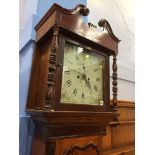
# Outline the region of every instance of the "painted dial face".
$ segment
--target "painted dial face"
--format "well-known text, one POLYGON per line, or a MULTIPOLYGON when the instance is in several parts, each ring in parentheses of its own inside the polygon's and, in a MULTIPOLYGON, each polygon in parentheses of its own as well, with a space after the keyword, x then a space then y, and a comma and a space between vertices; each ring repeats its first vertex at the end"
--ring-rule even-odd
POLYGON ((102 105, 104 104, 103 99, 103 82, 104 78, 103 77, 104 75, 105 57, 104 57, 93 52, 89 50, 72 44, 66 41, 65 46, 64 54, 63 71, 62 83, 61 96, 61 103, 66 104, 70 104, 68 103, 75 104, 96 105, 102 105))

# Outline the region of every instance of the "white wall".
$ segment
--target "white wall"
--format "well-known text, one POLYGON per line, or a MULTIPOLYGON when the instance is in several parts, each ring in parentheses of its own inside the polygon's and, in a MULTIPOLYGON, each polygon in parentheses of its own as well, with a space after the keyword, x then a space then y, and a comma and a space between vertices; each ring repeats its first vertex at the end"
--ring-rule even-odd
POLYGON ((37 6, 38 0, 19 0, 19 29, 23 29, 32 17, 33 14, 36 14, 37 10, 37 6))
MULTIPOLYGON (((119 44, 118 66, 118 99, 123 100, 129 100, 134 101, 135 99, 135 77, 134 79, 135 73, 135 60, 134 41, 134 0, 87 0, 87 5, 90 10, 90 14, 88 17, 89 22, 91 22, 96 25, 101 18, 107 19, 110 24, 112 28, 114 33, 121 41, 119 44)), ((111 99, 112 97, 112 91, 111 93, 111 99)))
POLYGON ((20 82, 19 89, 19 104, 20 102, 19 106, 20 112, 19 111, 20 116, 24 117, 25 115, 26 117, 25 109, 27 98, 28 89, 30 76, 31 70, 32 60, 34 48, 34 42, 32 42, 29 44, 30 45, 26 47, 24 51, 20 52, 20 62, 19 79, 19 84, 20 82))

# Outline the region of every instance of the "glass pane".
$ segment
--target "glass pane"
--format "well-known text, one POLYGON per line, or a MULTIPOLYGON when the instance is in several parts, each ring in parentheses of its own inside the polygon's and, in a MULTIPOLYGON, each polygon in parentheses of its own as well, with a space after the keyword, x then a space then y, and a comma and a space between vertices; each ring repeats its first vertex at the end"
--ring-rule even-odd
POLYGON ((102 105, 104 104, 103 99, 103 77, 105 62, 105 57, 104 57, 93 52, 87 49, 72 44, 66 41, 65 46, 64 52, 63 73, 62 81, 61 98, 61 103, 66 104, 76 104, 97 105, 102 105))

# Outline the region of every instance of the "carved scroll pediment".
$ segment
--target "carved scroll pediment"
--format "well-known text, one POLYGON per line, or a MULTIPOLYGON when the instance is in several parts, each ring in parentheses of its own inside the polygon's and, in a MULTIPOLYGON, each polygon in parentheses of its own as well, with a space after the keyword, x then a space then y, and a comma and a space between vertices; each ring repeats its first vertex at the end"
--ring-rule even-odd
POLYGON ((53 9, 57 9, 61 12, 68 15, 79 14, 84 15, 82 16, 87 16, 89 14, 89 10, 86 6, 82 4, 78 4, 78 5, 74 7, 76 8, 71 9, 67 9, 62 7, 59 5, 55 3, 54 2, 53 9))
POLYGON ((76 144, 71 146, 67 149, 65 151, 63 155, 72 155, 76 152, 74 151, 78 151, 82 153, 83 151, 83 153, 89 149, 92 148, 94 152, 95 150, 96 154, 97 155, 99 155, 100 151, 96 144, 95 144, 92 142, 89 143, 83 146, 76 145, 76 144))
POLYGON ((121 41, 121 40, 118 39, 114 34, 110 25, 108 21, 104 19, 101 19, 98 23, 99 27, 103 27, 103 31, 105 28, 108 32, 108 33, 114 41, 118 42, 117 43, 121 41))

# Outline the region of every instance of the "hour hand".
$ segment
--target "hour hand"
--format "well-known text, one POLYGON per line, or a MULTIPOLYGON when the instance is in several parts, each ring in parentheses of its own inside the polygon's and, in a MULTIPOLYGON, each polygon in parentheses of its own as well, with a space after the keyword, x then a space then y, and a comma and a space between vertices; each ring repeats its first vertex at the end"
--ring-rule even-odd
POLYGON ((83 63, 83 69, 85 73, 86 71, 86 69, 83 63))

